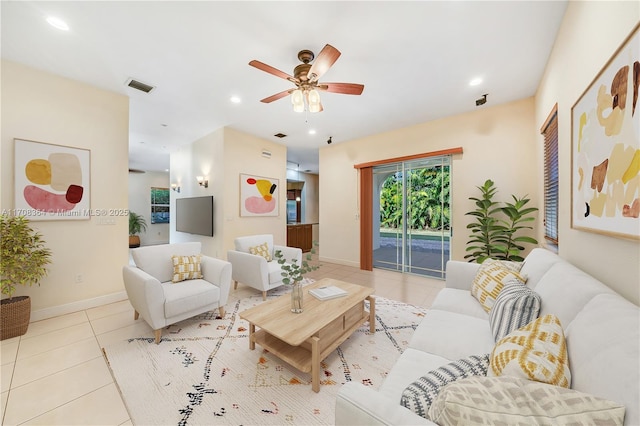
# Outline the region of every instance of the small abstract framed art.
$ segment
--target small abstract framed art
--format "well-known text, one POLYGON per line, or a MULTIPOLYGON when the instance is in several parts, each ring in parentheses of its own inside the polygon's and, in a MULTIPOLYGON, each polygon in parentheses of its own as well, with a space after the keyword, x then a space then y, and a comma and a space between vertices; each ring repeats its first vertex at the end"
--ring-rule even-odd
POLYGON ((640 239, 640 100, 638 94, 640 90, 640 25, 638 25, 612 57, 572 107, 571 114, 572 148, 571 161, 571 228, 623 238, 640 239))
POLYGON ((279 180, 274 178, 269 178, 246 174, 240 174, 240 216, 245 217, 252 217, 279 216, 279 199, 278 195, 279 189, 279 180))
POLYGON ((19 139, 14 139, 15 144, 14 151, 15 214, 24 216, 33 221, 44 220, 89 220, 91 215, 90 204, 90 150, 19 139))

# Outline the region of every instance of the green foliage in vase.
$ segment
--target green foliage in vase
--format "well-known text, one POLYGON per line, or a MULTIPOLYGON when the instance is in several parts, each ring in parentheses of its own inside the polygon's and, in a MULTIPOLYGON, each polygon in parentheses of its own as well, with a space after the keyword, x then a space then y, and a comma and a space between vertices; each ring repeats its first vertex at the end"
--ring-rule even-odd
POLYGON ((146 231, 147 225, 145 218, 143 216, 131 211, 129 213, 129 235, 132 236, 136 235, 143 231, 146 231))
POLYGON ((507 202, 501 204, 493 199, 497 191, 493 181, 487 180, 483 185, 477 187, 481 193, 481 197, 470 197, 476 204, 476 209, 465 214, 475 217, 476 221, 466 225, 472 231, 465 250, 469 253, 464 257, 471 262, 481 263, 488 258, 499 259, 511 261, 522 261, 523 257, 519 254, 526 248, 522 244, 526 243, 537 244, 537 240, 531 237, 516 235, 525 229, 534 229, 524 223, 535 221, 535 217, 528 216, 539 209, 526 206, 530 199, 523 197, 519 198, 513 195, 513 203, 507 202))
POLYGON ((313 243, 313 247, 310 252, 303 256, 302 263, 298 266, 297 259, 293 259, 291 263, 287 263, 287 259, 284 258, 281 250, 275 250, 274 257, 281 266, 283 279, 282 282, 287 285, 292 285, 303 280, 305 274, 319 269, 321 265, 316 265, 311 263, 313 254, 316 254, 316 250, 318 243, 314 241, 313 243))
POLYGON ((22 216, 16 216, 0 215, 1 240, 0 263, 1 292, 11 298, 16 290, 16 285, 30 286, 39 282, 47 273, 46 265, 50 263, 51 251, 46 247, 42 235, 29 226, 29 220, 22 216))

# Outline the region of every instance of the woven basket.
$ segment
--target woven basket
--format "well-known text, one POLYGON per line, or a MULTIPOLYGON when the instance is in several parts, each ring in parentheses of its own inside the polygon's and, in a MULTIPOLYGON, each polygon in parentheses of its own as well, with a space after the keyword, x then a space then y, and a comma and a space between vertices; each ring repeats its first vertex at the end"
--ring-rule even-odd
POLYGON ((20 296, 9 299, 2 299, 0 306, 0 340, 3 340, 14 337, 24 335, 27 331, 30 319, 31 307, 31 301, 29 296, 20 296))

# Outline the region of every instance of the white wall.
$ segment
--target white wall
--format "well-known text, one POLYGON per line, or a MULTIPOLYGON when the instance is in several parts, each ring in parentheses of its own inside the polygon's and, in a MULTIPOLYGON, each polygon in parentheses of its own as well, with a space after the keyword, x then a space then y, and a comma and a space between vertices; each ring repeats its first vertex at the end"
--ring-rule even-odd
POLYGON ((512 103, 494 106, 486 105, 471 113, 450 117, 357 140, 331 145, 320 149, 320 239, 322 243, 319 250, 321 259, 359 267, 360 222, 359 179, 356 164, 459 147, 463 147, 463 154, 452 156, 452 220, 453 234, 451 249, 452 259, 463 259, 468 235, 466 226, 472 219, 464 214, 476 207, 469 197, 480 195, 476 187, 482 185, 486 179, 492 179, 499 191, 496 197, 497 201, 511 200, 510 194, 537 199, 539 174, 534 159, 537 151, 534 121, 534 106, 533 97, 512 103))
POLYGON ((156 224, 151 224, 151 203, 150 192, 152 187, 161 188, 169 188, 169 172, 146 172, 144 173, 129 173, 128 177, 129 187, 129 210, 141 215, 145 218, 147 225, 147 230, 139 234, 142 246, 168 243, 170 238, 169 225, 160 223, 156 224))
MULTIPOLYGON (((91 209, 128 209, 128 131, 129 101, 127 97, 3 60, 2 73, 1 185, 2 189, 0 201, 1 209, 12 209, 14 205, 14 170, 13 166, 14 148, 13 138, 18 138, 91 150, 91 209)), ((102 221, 95 217, 88 220, 33 222, 34 227, 40 231, 53 254, 48 276, 42 280, 40 287, 19 288, 15 295, 29 295, 32 299, 32 321, 125 298, 121 274, 122 265, 128 263, 128 215, 112 216, 113 221, 102 221), (82 283, 75 283, 77 274, 82 276, 82 283)))
MULTIPOLYGON (((564 19, 536 96, 535 113, 537 130, 541 127, 556 102, 558 106, 559 184, 559 254, 579 267, 607 284, 635 303, 640 303, 640 242, 571 229, 571 108, 627 37, 640 20, 640 2, 609 1, 605 2, 569 2, 564 19)), ((537 151, 539 173, 542 173, 542 150, 537 151)), ((538 146, 542 148, 542 137, 538 136, 538 146)))

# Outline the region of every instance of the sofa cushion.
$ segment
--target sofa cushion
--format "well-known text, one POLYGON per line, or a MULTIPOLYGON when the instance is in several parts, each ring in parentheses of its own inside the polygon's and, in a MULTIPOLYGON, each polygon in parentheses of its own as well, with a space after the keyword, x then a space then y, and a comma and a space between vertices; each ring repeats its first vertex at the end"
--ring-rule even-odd
POLYGON ((461 359, 471 354, 488 353, 492 351, 495 343, 486 319, 482 319, 471 316, 446 311, 428 310, 421 322, 416 329, 409 343, 409 347, 431 353, 452 360, 461 359))
POLYGON ((439 424, 514 425, 622 425, 625 414, 625 407, 618 403, 574 390, 514 377, 489 377, 473 376, 456 381, 444 388, 435 399, 428 413, 429 419, 439 424))
POLYGON ((201 270, 201 255, 187 256, 172 255, 173 271, 172 282, 175 283, 187 280, 195 279, 199 279, 203 277, 201 270))
POLYGON ((549 250, 544 248, 535 248, 526 256, 519 274, 527 277, 527 286, 534 290, 540 280, 550 269, 555 263, 563 262, 563 259, 556 254, 549 250))
POLYGON ((562 327, 558 318, 552 315, 546 315, 511 333, 497 343, 491 354, 488 376, 500 376, 504 375, 518 377, 569 388, 571 383, 571 376, 566 344, 562 327))
POLYGON ((201 242, 186 242, 184 243, 176 243, 147 246, 131 249, 131 254, 136 266, 140 269, 148 273, 162 283, 171 281, 173 274, 173 265, 171 257, 173 255, 191 256, 201 253, 201 242))
POLYGON ((464 290, 453 288, 445 288, 439 291, 430 308, 430 310, 440 310, 458 313, 488 320, 488 314, 471 294, 469 290, 464 290))
POLYGON ((431 371, 410 384, 403 392, 400 402, 403 406, 411 410, 422 417, 427 418, 427 412, 432 402, 443 387, 450 383, 462 378, 474 375, 486 375, 489 362, 489 354, 483 355, 473 355, 450 363, 431 371))
POLYGON ((163 287, 165 299, 164 306, 165 317, 169 319, 173 317, 194 311, 202 312, 202 308, 210 305, 212 310, 219 305, 217 303, 220 298, 220 288, 201 279, 196 279, 188 282, 182 282, 174 284, 169 282, 161 284, 163 287))
POLYGON ((254 246, 249 247, 249 253, 254 255, 258 255, 264 257, 268 263, 272 260, 270 250, 268 245, 265 241, 264 243, 254 246))
POLYGON ((623 403, 626 407, 625 425, 640 425, 640 308, 616 294, 603 294, 595 297, 579 312, 566 330, 566 339, 572 374, 572 388, 604 398, 623 403))
POLYGON ((471 293, 480 303, 486 312, 490 311, 497 297, 506 281, 516 279, 523 283, 527 280, 518 273, 521 264, 513 262, 505 262, 493 259, 488 259, 482 263, 474 279, 472 286, 471 293))
POLYGON ((538 317, 541 305, 541 298, 535 292, 517 280, 513 280, 507 282, 498 296, 494 305, 489 314, 489 323, 496 342, 498 341, 513 331, 526 325, 538 317))

